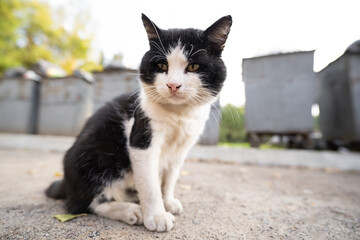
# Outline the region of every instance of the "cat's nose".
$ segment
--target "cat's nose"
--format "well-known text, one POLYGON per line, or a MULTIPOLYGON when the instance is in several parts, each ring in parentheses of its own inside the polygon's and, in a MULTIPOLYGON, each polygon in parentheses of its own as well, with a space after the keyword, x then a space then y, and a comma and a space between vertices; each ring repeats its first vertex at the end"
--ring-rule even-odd
POLYGON ((183 85, 179 84, 173 83, 169 83, 165 85, 170 89, 171 92, 175 92, 183 85))

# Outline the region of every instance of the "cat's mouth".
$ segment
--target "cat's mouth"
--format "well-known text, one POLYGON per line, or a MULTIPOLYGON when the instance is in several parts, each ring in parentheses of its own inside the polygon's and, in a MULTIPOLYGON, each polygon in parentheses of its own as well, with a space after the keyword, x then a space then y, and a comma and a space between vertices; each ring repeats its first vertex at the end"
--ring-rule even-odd
POLYGON ((172 104, 178 105, 183 104, 187 100, 185 96, 183 94, 176 92, 174 93, 169 93, 169 95, 167 97, 168 101, 172 104))
POLYGON ((185 98, 186 97, 182 96, 182 94, 176 93, 170 93, 170 97, 169 98, 173 100, 185 100, 185 98))
POLYGON ((180 94, 172 93, 171 94, 170 98, 176 100, 184 100, 185 98, 184 97, 179 95, 180 94))

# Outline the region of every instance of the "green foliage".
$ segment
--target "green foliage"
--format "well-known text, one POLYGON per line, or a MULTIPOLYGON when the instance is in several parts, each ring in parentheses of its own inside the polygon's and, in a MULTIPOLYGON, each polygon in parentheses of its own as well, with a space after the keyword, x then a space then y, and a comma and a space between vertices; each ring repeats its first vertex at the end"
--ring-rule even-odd
POLYGON ((223 143, 219 143, 219 146, 229 147, 240 148, 249 148, 251 147, 249 142, 221 142, 223 143))
POLYGON ((321 132, 320 131, 320 129, 319 116, 315 116, 314 118, 313 116, 313 131, 321 132))
MULTIPOLYGON (((238 148, 251 148, 251 146, 249 142, 223 142, 225 143, 220 143, 219 146, 231 147, 238 148)), ((277 145, 265 143, 264 143, 260 145, 258 149, 262 150, 271 149, 283 149, 287 148, 283 145, 277 145)))
POLYGON ((70 73, 79 66, 79 62, 87 63, 92 37, 84 33, 85 26, 86 22, 82 22, 81 18, 77 18, 71 23, 72 29, 67 29, 63 26, 65 22, 68 22, 65 15, 55 15, 54 11, 47 2, 38 0, 0 0, 0 75, 8 68, 18 66, 30 67, 40 59, 44 59, 60 65, 70 73))
POLYGON ((12 49, 16 48, 16 42, 18 35, 17 30, 21 24, 21 20, 17 14, 17 11, 23 7, 23 2, 20 0, 0 0, 0 57, 0 74, 7 68, 20 65, 19 56, 19 52, 9 51, 12 49))
POLYGON ((102 64, 97 63, 93 61, 86 61, 83 65, 82 63, 81 69, 89 72, 96 71, 103 71, 104 69, 102 65, 102 64))
POLYGON ((221 109, 222 115, 222 120, 220 126, 220 143, 225 143, 244 142, 246 139, 245 121, 244 112, 244 106, 238 108, 229 104, 227 105, 221 109))

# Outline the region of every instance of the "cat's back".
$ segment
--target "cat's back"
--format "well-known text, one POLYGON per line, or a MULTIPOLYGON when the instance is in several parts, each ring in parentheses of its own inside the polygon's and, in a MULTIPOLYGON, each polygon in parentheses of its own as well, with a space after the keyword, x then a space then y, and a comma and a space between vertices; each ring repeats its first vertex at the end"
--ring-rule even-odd
POLYGON ((121 95, 115 98, 108 102, 103 106, 98 109, 89 119, 85 125, 78 138, 92 134, 99 134, 104 133, 106 136, 119 127, 123 130, 122 127, 124 121, 128 121, 133 115, 134 110, 136 107, 136 103, 138 98, 138 94, 134 93, 132 94, 127 94, 121 95))
POLYGON ((132 116, 136 105, 137 93, 130 95, 122 95, 113 99, 95 112, 93 116, 89 118, 83 129, 77 137, 76 141, 66 154, 64 161, 65 165, 65 172, 73 172, 68 170, 76 168, 80 174, 84 173, 84 175, 90 171, 95 176, 99 174, 103 174, 104 171, 110 174, 105 175, 111 178, 118 174, 119 170, 129 168, 130 164, 127 147, 127 137, 125 131, 125 125, 132 116))

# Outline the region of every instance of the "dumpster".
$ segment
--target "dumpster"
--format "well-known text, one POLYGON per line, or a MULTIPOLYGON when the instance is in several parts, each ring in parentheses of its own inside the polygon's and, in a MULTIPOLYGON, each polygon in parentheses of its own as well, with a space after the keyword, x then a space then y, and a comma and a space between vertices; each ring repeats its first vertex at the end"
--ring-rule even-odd
POLYGON ((18 133, 35 134, 37 130, 38 107, 40 83, 39 79, 31 80, 20 77, 16 78, 6 78, 0 79, 0 132, 18 133))
POLYGON ((70 76, 71 77, 57 78, 47 78, 43 79, 41 90, 40 107, 39 121, 38 130, 39 134, 52 135, 66 135, 73 136, 78 134, 86 121, 91 115, 93 111, 93 83, 78 77, 70 76))
POLYGON ((139 84, 138 80, 139 74, 137 70, 128 69, 124 68, 117 68, 115 69, 107 69, 101 72, 94 72, 93 74, 95 79, 94 86, 94 94, 93 98, 94 106, 94 111, 95 111, 106 103, 114 98, 123 94, 129 94, 139 89, 139 84))
POLYGON ((246 127, 250 140, 252 146, 258 146, 261 142, 261 135, 275 135, 295 137, 299 135, 306 141, 313 128, 313 119, 311 113, 311 107, 315 103, 318 86, 313 69, 313 51, 307 51, 305 52, 299 52, 271 55, 259 57, 243 59, 243 80, 245 84, 245 93, 246 97, 245 112, 245 121, 246 127))
MULTIPOLYGON (((320 129, 325 140, 331 145, 333 141, 341 140, 347 143, 360 142, 360 50, 355 50, 350 46, 346 52, 340 57, 318 73, 318 76, 321 81, 321 89, 319 95, 319 102, 320 114, 319 119, 320 129)), ((356 43, 360 46, 360 42, 356 43)))

